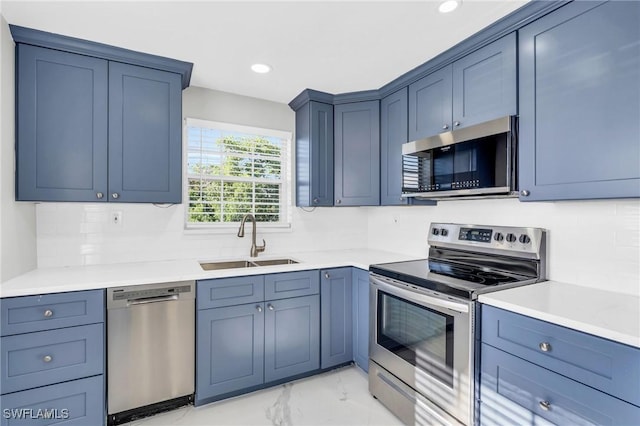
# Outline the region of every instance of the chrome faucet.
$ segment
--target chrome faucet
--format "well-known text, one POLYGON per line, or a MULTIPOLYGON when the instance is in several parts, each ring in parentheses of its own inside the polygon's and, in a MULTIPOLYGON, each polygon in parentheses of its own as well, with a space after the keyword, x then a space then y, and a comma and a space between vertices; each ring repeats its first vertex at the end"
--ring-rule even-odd
POLYGON ((242 219, 239 230, 237 236, 240 237, 244 237, 244 231, 245 223, 248 219, 252 221, 252 241, 251 252, 250 257, 257 257, 259 252, 264 252, 266 247, 266 243, 263 238, 263 246, 256 246, 256 220, 253 214, 245 214, 242 219))

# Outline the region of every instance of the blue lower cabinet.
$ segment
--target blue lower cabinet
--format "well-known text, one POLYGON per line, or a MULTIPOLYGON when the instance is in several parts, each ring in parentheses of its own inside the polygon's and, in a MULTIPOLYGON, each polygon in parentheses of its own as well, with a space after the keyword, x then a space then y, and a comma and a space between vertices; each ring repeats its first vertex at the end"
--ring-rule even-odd
POLYGON ((65 381, 96 375, 103 374, 104 370, 104 337, 103 324, 88 325, 5 337, 0 338, 0 353, 3 360, 0 366, 2 389, 2 393, 8 393, 65 381))
POLYGON ((320 341, 320 310, 319 295, 314 295, 266 302, 265 317, 264 373, 265 383, 312 371, 320 367, 319 345, 320 341))
POLYGON ((265 275, 265 300, 271 300, 280 299, 318 294, 319 290, 319 277, 317 269, 309 271, 299 271, 265 275))
POLYGON ((560 425, 567 424, 631 425, 639 424, 640 416, 640 408, 563 376, 495 348, 482 343, 481 380, 480 425, 526 424, 543 424, 547 422, 560 425))
POLYGON ((349 362, 353 360, 352 294, 352 267, 325 270, 321 271, 321 312, 322 316, 321 333, 321 365, 323 369, 349 362))
POLYGON ((369 350, 369 275, 368 271, 355 268, 353 268, 352 284, 353 292, 352 301, 353 299, 353 355, 355 363, 364 371, 368 372, 369 350))
POLYGON ((62 424, 70 426, 91 426, 104 424, 105 414, 104 375, 90 377, 24 391, 7 394, 0 396, 0 405, 1 409, 0 426, 19 425, 41 425, 62 424))
POLYGON ((263 383, 264 307, 263 303, 257 303, 222 308, 202 310, 197 312, 197 351, 196 404, 206 399, 258 385, 263 383))

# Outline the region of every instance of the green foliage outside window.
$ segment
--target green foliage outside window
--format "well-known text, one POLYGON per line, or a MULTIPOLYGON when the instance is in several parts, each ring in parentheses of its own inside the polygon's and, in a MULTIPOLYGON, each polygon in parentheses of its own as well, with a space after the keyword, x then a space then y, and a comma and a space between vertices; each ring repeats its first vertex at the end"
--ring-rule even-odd
POLYGON ((282 144, 285 142, 279 139, 248 135, 223 135, 219 132, 190 127, 188 131, 189 135, 188 188, 189 203, 188 216, 188 223, 214 223, 239 222, 245 213, 253 213, 259 222, 277 222, 281 221, 282 172, 282 144))

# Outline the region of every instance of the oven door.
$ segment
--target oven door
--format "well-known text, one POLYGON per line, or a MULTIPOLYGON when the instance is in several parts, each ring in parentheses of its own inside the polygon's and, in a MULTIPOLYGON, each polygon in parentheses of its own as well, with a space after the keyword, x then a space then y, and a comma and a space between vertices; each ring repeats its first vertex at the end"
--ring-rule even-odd
POLYGON ((473 338, 472 333, 473 303, 448 297, 435 292, 414 288, 400 282, 371 273, 370 278, 370 324, 371 328, 370 359, 388 371, 464 424, 471 424, 473 409, 472 399, 473 379, 473 338))

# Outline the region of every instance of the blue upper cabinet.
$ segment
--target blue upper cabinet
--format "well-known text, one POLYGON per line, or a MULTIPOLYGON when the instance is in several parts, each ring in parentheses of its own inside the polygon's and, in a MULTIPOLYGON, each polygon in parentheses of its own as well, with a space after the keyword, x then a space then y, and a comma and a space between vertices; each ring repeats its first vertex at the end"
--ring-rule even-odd
POLYGON ((640 92, 637 85, 640 80, 640 2, 602 2, 573 2, 519 30, 520 139, 519 180, 522 201, 635 197, 640 197, 640 92))
POLYGON ((296 111, 296 205, 300 207, 323 206, 332 206, 334 185, 333 177, 334 171, 334 165, 333 161, 334 151, 333 105, 326 104, 321 102, 309 101, 296 111))
POLYGON ((468 126, 504 116, 517 114, 517 73, 516 34, 512 33, 466 56, 453 64, 453 119, 452 124, 454 128, 468 126))
POLYGON ((335 206, 374 206, 380 204, 380 108, 379 101, 356 102, 336 105, 334 109, 335 123, 335 157, 335 206))
POLYGON ((26 201, 106 201, 107 185, 107 122, 108 62, 100 59, 22 44, 17 44, 17 135, 16 164, 17 174, 16 199, 26 201))
POLYGON ((409 106, 409 140, 416 140, 450 130, 452 125, 452 67, 448 66, 427 76, 410 85, 408 90, 409 106))
POLYGON ((181 203, 182 155, 181 90, 188 86, 192 64, 96 43, 19 27, 11 26, 11 31, 17 46, 17 72, 16 199, 22 201, 106 201, 168 203, 181 203))
POLYGON ((182 190, 181 183, 182 174, 181 111, 181 82, 179 74, 114 62, 109 63, 109 201, 164 203, 180 203, 182 190))
POLYGON ((516 34, 512 33, 494 42, 415 82, 409 86, 409 140, 416 140, 503 116, 517 114, 517 99, 516 34))
POLYGON ((408 143, 408 89, 404 88, 386 97, 381 100, 380 145, 380 171, 381 175, 380 184, 380 205, 407 205, 407 199, 402 197, 402 144, 408 143))

